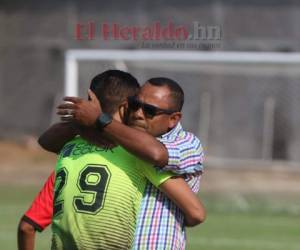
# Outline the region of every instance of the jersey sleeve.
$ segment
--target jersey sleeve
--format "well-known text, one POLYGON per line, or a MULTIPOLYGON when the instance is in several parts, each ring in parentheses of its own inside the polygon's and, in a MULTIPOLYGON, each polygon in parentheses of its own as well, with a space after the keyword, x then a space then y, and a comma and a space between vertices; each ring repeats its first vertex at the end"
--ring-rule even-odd
POLYGON ((167 149, 169 157, 168 160, 168 164, 160 170, 166 171, 170 171, 176 174, 182 175, 183 174, 192 174, 199 173, 203 171, 203 166, 204 154, 202 146, 199 139, 194 135, 192 133, 186 132, 185 136, 180 138, 173 139, 163 138, 159 138, 160 142, 164 144, 167 149))
POLYGON ((137 158, 136 161, 136 163, 139 169, 141 169, 143 172, 145 176, 154 186, 158 187, 163 183, 173 176, 174 176, 174 174, 168 171, 160 171, 160 169, 156 168, 152 165, 149 163, 145 162, 142 160, 137 158))
POLYGON ((48 178, 43 187, 35 198, 29 209, 26 211, 22 219, 23 220, 30 224, 38 231, 42 231, 52 222, 53 210, 53 194, 54 188, 55 174, 53 171, 50 176, 48 178))

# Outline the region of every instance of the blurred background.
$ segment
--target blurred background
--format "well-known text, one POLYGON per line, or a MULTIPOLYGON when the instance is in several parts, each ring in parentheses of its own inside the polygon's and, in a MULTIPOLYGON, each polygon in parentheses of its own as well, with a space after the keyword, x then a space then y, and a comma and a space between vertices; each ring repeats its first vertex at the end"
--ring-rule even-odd
MULTIPOLYGON (((200 137, 206 154, 205 170, 199 195, 203 200, 209 213, 206 223, 188 231, 188 249, 225 249, 232 250, 299 249, 300 243, 300 126, 300 53, 300 32, 298 24, 300 20, 300 3, 295 0, 278 0, 246 1, 242 0, 152 1, 103 2, 99 1, 29 1, 0 0, 0 189, 1 201, 0 208, 0 241, 5 249, 16 249, 16 233, 18 221, 31 202, 53 168, 56 157, 40 148, 35 139, 56 120, 55 108, 65 94, 77 94, 84 98, 91 78, 104 70, 116 68, 128 71, 137 77, 141 84, 151 77, 162 76, 174 79, 184 88, 186 99, 183 112, 183 126, 200 137), (140 28, 139 34, 136 38, 130 32, 135 28, 140 28)), ((52 230, 38 234, 37 249, 49 249, 52 230)))

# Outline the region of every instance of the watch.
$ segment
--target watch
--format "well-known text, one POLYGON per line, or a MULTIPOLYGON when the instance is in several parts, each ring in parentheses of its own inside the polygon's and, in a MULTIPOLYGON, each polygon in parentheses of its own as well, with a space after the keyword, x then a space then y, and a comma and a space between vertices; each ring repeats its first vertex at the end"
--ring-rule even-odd
POLYGON ((106 126, 112 122, 112 116, 106 113, 102 113, 97 119, 95 123, 96 128, 100 129, 101 130, 106 126))

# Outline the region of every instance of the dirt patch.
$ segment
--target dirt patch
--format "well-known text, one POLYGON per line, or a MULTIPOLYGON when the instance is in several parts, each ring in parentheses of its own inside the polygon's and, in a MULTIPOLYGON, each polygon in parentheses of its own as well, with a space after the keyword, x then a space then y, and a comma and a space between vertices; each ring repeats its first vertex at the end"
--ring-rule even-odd
POLYGON ((40 185, 47 177, 54 168, 56 160, 56 155, 52 153, 48 153, 36 145, 35 146, 24 143, 0 142, 0 181, 1 185, 11 184, 18 185, 40 185))

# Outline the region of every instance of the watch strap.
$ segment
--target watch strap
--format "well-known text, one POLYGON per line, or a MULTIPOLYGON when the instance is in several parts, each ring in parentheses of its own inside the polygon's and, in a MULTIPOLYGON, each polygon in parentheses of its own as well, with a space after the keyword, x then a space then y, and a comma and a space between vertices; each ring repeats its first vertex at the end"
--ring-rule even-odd
POLYGON ((97 119, 95 123, 96 127, 97 128, 101 130, 106 126, 112 122, 112 116, 106 113, 102 113, 97 119))

